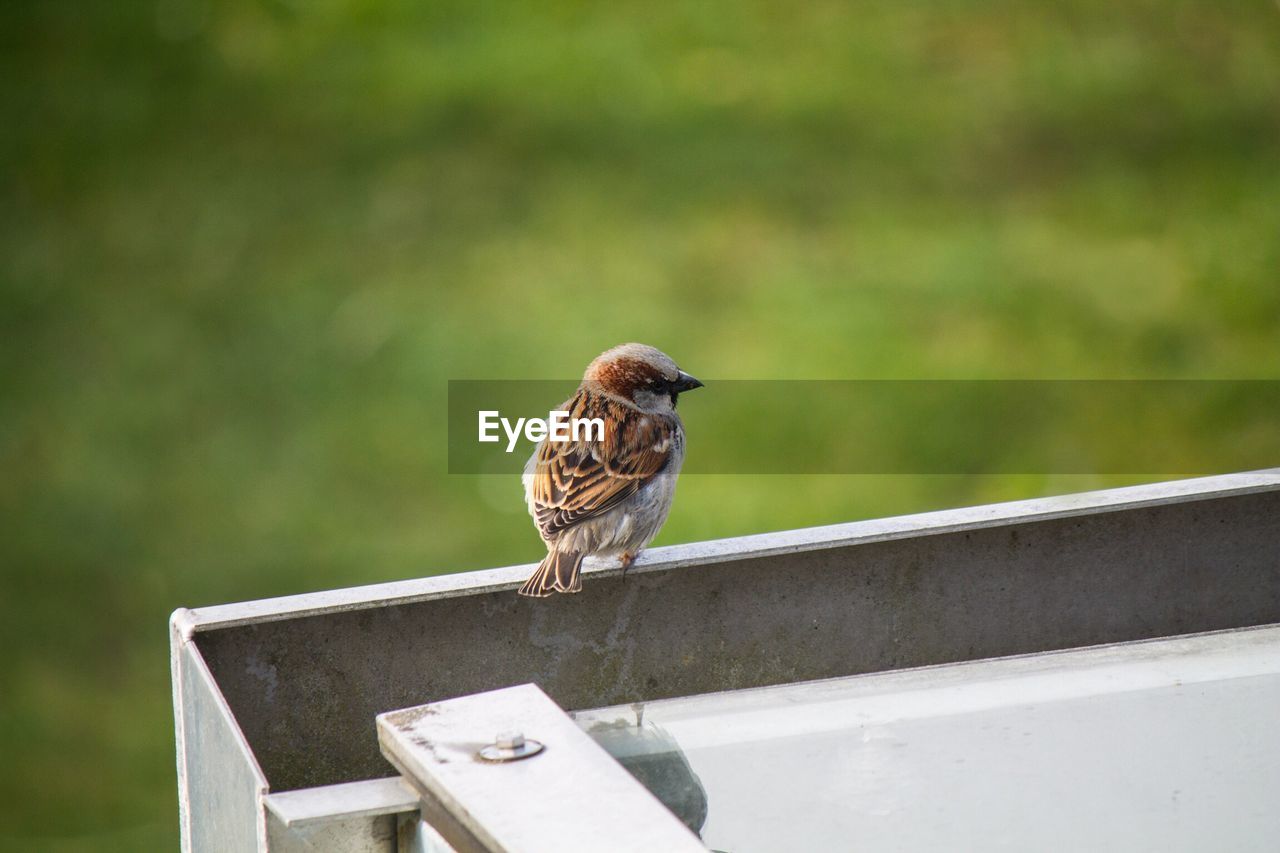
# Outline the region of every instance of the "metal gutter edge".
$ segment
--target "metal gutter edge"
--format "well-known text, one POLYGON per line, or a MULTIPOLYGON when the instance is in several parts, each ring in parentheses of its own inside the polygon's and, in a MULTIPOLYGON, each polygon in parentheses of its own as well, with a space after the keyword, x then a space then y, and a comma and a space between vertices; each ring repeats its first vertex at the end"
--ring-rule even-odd
POLYGON ((319 823, 389 814, 416 813, 419 806, 419 795, 401 776, 286 791, 265 796, 265 805, 285 828, 304 827, 319 823))
POLYGON ((217 713, 228 730, 252 777, 258 813, 257 837, 259 851, 267 851, 268 845, 264 801, 270 790, 266 777, 236 718, 198 648, 191 640, 194 633, 191 611, 179 607, 170 617, 171 643, 171 676, 173 684, 181 844, 184 853, 193 853, 194 847, 191 819, 189 749, 185 721, 188 699, 183 690, 184 658, 194 670, 194 674, 208 691, 217 713))
POLYGON ((179 608, 172 613, 169 621, 172 706, 174 716, 178 791, 180 842, 182 853, 191 853, 190 817, 189 812, 189 787, 186 772, 186 744, 183 707, 183 682, 180 669, 180 649, 190 638, 190 634, 182 626, 190 612, 184 608, 179 608))
MULTIPOLYGON (((928 535, 1093 514, 1100 512, 1280 490, 1280 467, 1260 470, 946 510, 669 546, 644 551, 628 572, 649 572, 928 535)), ((517 588, 536 565, 532 564, 465 572, 178 611, 173 618, 188 640, 198 631, 395 604, 402 604, 517 588)), ((584 574, 609 576, 619 571, 615 561, 587 562, 584 574)))

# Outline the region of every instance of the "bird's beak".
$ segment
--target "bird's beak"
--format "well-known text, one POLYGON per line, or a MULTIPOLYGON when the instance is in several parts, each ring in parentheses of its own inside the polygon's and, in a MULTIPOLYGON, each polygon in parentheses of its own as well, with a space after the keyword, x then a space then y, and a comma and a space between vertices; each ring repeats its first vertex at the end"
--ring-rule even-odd
POLYGON ((683 392, 703 387, 703 383, 694 377, 682 371, 680 371, 677 379, 671 389, 677 392, 683 392))

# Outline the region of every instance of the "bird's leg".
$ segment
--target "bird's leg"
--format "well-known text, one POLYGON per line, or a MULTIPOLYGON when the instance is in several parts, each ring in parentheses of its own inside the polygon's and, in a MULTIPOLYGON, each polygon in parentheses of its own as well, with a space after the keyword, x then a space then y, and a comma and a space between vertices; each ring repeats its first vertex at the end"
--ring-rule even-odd
POLYGON ((623 552, 620 558, 620 563, 622 571, 622 576, 624 579, 628 568, 631 566, 635 559, 636 555, 629 552, 623 552))

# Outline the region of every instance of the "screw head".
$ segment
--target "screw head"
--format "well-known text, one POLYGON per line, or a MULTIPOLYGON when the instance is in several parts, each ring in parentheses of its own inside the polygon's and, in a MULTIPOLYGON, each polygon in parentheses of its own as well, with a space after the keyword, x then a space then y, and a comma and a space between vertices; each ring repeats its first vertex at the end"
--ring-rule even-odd
POLYGON ((495 742, 481 748, 478 754, 481 759, 492 762, 507 762, 527 758, 540 753, 544 748, 543 744, 535 740, 526 739, 521 731, 506 731, 498 734, 495 738, 495 742))
POLYGON ((499 749, 516 750, 524 746, 525 740, 523 733, 518 731, 506 731, 498 734, 495 739, 495 744, 499 749))

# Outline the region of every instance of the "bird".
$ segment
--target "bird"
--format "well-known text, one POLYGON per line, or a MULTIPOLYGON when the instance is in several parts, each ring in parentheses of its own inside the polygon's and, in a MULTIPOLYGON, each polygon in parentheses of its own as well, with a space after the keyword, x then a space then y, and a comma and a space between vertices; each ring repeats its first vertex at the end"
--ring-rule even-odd
POLYGON ((559 407, 573 419, 602 419, 603 434, 587 432, 574 441, 552 441, 549 435, 541 440, 526 465, 522 480, 529 511, 549 553, 519 590, 520 595, 534 597, 581 592, 581 563, 586 556, 619 557, 623 573, 660 530, 672 505, 676 482, 685 454, 685 432, 676 408, 679 394, 704 386, 702 382, 681 370, 671 358, 654 347, 631 342, 608 349, 589 364, 574 395, 559 407))

